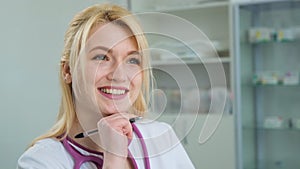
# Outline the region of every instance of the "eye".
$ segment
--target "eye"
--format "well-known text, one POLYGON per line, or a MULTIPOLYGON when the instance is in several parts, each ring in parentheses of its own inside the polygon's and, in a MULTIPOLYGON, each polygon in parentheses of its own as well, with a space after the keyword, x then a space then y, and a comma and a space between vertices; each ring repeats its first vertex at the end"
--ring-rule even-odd
POLYGON ((140 65, 141 62, 140 59, 134 58, 130 58, 128 61, 129 64, 133 64, 140 65))
POLYGON ((108 56, 103 54, 98 54, 100 55, 97 55, 91 59, 94 60, 107 61, 109 60, 108 56))

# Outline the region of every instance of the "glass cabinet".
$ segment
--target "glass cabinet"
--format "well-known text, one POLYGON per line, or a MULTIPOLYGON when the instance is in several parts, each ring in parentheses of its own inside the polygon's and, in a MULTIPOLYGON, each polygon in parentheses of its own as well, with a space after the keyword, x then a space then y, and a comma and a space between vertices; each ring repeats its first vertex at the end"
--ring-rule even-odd
POLYGON ((249 169, 268 169, 287 168, 285 169, 299 168, 300 164, 300 87, 299 83, 300 63, 300 1, 292 0, 277 0, 269 1, 253 1, 233 4, 234 20, 235 75, 235 92, 236 100, 239 150, 238 155, 240 163, 238 168, 249 169))

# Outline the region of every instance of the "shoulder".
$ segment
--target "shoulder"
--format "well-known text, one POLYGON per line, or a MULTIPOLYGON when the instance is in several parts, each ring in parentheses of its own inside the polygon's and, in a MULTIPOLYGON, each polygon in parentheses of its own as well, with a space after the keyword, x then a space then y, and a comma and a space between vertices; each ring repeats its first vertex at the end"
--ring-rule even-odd
MULTIPOLYGON (((136 126, 140 132, 143 138, 142 139, 145 143, 148 155, 151 159, 152 168, 172 168, 176 169, 179 168, 183 168, 194 169, 193 165, 180 142, 180 141, 172 128, 172 126, 167 123, 163 122, 154 121, 146 120, 142 120, 135 123, 136 126), (170 161, 175 161, 171 164, 170 161)), ((143 159, 144 155, 142 149, 137 147, 141 141, 138 139, 133 139, 132 143, 133 143, 130 147, 133 154, 136 157, 143 159)))
POLYGON ((135 123, 138 129, 141 133, 144 139, 145 138, 150 138, 154 139, 154 138, 158 139, 161 138, 165 139, 167 138, 172 139, 172 140, 177 142, 178 144, 178 139, 173 129, 168 123, 156 121, 154 120, 153 120, 144 119, 140 121, 135 123))
POLYGON ((154 120, 143 119, 143 120, 136 122, 135 124, 138 128, 143 134, 160 135, 162 133, 172 130, 172 128, 168 123, 156 121, 154 120))
POLYGON ((69 159, 68 154, 60 141, 54 139, 48 138, 47 139, 43 139, 39 141, 31 147, 24 152, 18 160, 18 167, 19 169, 32 168, 65 168, 66 162, 69 159))
MULTIPOLYGON (((135 123, 135 124, 137 128, 141 134, 147 145, 149 145, 155 149, 160 152, 164 152, 169 150, 177 146, 180 142, 171 126, 165 122, 161 122, 150 120, 145 119, 140 121, 135 123)), ((136 130, 135 133, 137 133, 136 130)))

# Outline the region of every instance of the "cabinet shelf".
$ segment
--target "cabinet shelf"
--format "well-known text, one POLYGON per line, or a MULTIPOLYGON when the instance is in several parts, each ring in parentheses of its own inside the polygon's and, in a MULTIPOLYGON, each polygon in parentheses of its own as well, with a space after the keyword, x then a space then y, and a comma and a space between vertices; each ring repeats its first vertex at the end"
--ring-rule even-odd
POLYGON ((298 122, 298 114, 300 106, 297 101, 300 97, 298 87, 300 87, 299 70, 299 51, 300 33, 298 35, 300 22, 300 0, 258 0, 252 1, 248 1, 234 4, 234 29, 236 37, 234 49, 236 54, 234 57, 236 65, 236 75, 237 83, 236 87, 237 109, 238 122, 241 138, 239 142, 240 150, 238 157, 240 157, 240 168, 254 168, 258 169, 263 168, 297 168, 300 164, 300 162, 297 155, 299 151, 300 128, 298 122), (277 121, 271 116, 277 116, 281 118, 277 121))
POLYGON ((273 128, 257 127, 243 127, 243 129, 247 131, 247 130, 252 131, 254 130, 259 131, 276 131, 283 132, 292 131, 299 132, 300 134, 300 129, 296 128, 283 127, 279 128, 273 128))
POLYGON ((142 7, 142 9, 135 9, 132 11, 137 12, 143 12, 147 11, 156 12, 168 12, 185 11, 197 9, 206 8, 220 7, 229 5, 229 1, 225 0, 203 0, 198 2, 192 3, 186 3, 186 2, 183 4, 174 4, 174 2, 171 3, 173 4, 155 4, 155 6, 148 5, 147 7, 142 7))
POLYGON ((168 7, 156 7, 155 10, 157 12, 172 12, 179 11, 190 10, 204 8, 218 7, 225 6, 229 5, 229 2, 225 1, 217 0, 213 1, 201 1, 195 4, 186 5, 184 6, 168 7))
MULTIPOLYGON (((151 0, 147 1, 133 0, 137 3, 132 3, 134 11, 139 12, 159 12, 166 13, 166 15, 153 15, 153 23, 141 19, 144 29, 155 33, 148 33, 147 37, 150 47, 151 63, 153 70, 153 77, 155 81, 155 87, 162 90, 165 94, 166 104, 164 108, 161 102, 160 97, 154 98, 153 111, 163 113, 152 113, 161 120, 173 125, 174 118, 182 120, 183 116, 190 116, 194 119, 208 119, 207 116, 211 117, 215 115, 219 118, 221 113, 211 113, 209 114, 205 111, 210 108, 215 112, 220 109, 213 109, 219 105, 219 94, 215 100, 218 104, 211 104, 208 90, 215 86, 221 89, 228 89, 228 95, 232 90, 232 67, 233 57, 232 46, 230 4, 230 0, 212 0, 182 1, 177 0, 171 1, 164 0, 162 1, 151 0), (198 110, 191 107, 198 104, 197 99, 193 98, 201 98, 201 105, 198 110), (164 20, 162 16, 175 16, 174 19, 164 20), (193 90, 199 90, 200 96, 195 92, 193 90), (175 117, 171 119, 170 116, 175 117), (181 92, 177 91, 184 90, 181 92)), ((227 150, 216 149, 215 147, 218 146, 228 149, 228 147, 233 146, 234 134, 230 135, 229 133, 234 133, 234 121, 230 121, 230 132, 223 132, 227 134, 221 138, 228 140, 226 143, 222 142, 215 146, 215 142, 210 140, 210 144, 204 144, 198 147, 198 141, 196 145, 191 145, 187 152, 191 155, 195 168, 235 168, 235 154, 229 154, 227 150), (205 145, 213 145, 213 158, 215 158, 215 154, 219 154, 225 162, 221 162, 216 165, 211 163, 205 158, 211 159, 205 151, 201 151, 205 145), (222 157, 224 152, 226 152, 226 158, 222 157), (198 160, 200 155, 202 160, 198 160)), ((233 119, 231 102, 226 103, 222 119, 222 123, 227 119, 233 119)), ((199 138, 200 129, 197 135, 195 140, 199 138)), ((221 127, 215 131, 223 130, 225 128, 221 127)), ((196 122, 196 126, 204 124, 196 122)), ((182 126, 179 131, 186 130, 182 126)), ((229 150, 235 152, 233 148, 229 150)))
POLYGON ((300 6, 300 5, 297 1, 297 0, 259 0, 253 0, 251 1, 247 0, 245 1, 241 1, 237 3, 240 5, 241 9, 250 11, 251 12, 259 12, 263 11, 265 12, 277 10, 284 10, 288 8, 299 8, 300 6), (273 7, 270 7, 271 6, 273 7))
POLYGON ((254 87, 300 87, 300 84, 253 84, 254 87))
POLYGON ((260 45, 275 44, 285 44, 292 43, 296 43, 300 42, 300 39, 292 39, 294 40, 289 40, 275 41, 276 40, 268 41, 254 42, 248 42, 252 45, 260 45))
POLYGON ((182 61, 176 60, 154 60, 152 61, 152 65, 158 66, 160 65, 164 66, 163 65, 169 66, 176 65, 193 64, 215 64, 226 63, 230 63, 231 60, 230 57, 223 57, 221 58, 203 58, 202 60, 196 59, 185 60, 183 59, 182 61))

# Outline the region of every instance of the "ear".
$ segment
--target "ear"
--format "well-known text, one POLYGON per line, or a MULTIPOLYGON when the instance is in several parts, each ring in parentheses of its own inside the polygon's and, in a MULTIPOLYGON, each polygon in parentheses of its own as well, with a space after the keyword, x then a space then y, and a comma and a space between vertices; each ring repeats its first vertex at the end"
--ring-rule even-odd
POLYGON ((64 79, 65 83, 70 84, 72 82, 72 78, 69 65, 68 62, 63 62, 62 65, 62 75, 64 79))

